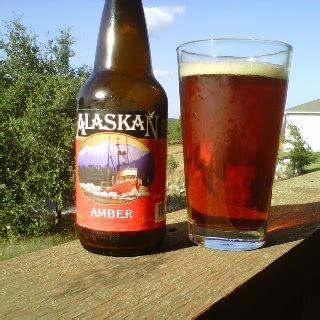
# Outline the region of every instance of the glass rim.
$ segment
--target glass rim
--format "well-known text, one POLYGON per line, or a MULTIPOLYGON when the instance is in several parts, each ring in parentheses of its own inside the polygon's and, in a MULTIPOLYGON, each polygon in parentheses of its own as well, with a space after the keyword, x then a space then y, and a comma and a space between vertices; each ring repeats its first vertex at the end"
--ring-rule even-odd
POLYGON ((272 55, 275 55, 286 52, 291 52, 294 48, 289 44, 282 41, 266 39, 254 38, 228 37, 224 38, 211 38, 195 40, 186 42, 179 45, 176 49, 177 53, 185 53, 190 55, 194 55, 206 57, 229 58, 227 57, 233 58, 237 58, 260 57, 272 55), (248 56, 242 56, 244 57, 229 55, 223 55, 219 54, 217 55, 211 54, 206 54, 194 52, 186 50, 183 50, 183 48, 186 48, 192 45, 195 45, 203 43, 218 42, 229 42, 227 41, 234 42, 244 42, 272 44, 280 46, 285 49, 277 51, 270 53, 248 56))

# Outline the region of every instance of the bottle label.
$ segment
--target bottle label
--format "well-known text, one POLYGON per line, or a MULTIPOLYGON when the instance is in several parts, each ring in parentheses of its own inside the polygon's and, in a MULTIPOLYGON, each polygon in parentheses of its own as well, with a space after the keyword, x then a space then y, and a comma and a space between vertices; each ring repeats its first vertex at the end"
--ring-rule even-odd
POLYGON ((79 110, 76 143, 76 192, 77 224, 90 229, 104 231, 136 231, 156 228, 165 224, 166 202, 166 162, 167 142, 166 138, 167 122, 167 115, 155 112, 135 111, 91 110, 79 110))

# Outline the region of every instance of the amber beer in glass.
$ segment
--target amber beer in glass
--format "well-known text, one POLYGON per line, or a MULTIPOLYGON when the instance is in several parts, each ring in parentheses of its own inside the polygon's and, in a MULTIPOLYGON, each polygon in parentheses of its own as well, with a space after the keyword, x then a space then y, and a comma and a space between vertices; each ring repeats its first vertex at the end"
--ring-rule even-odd
POLYGON ((211 39, 187 43, 178 47, 179 80, 187 201, 189 222, 189 236, 192 241, 205 247, 226 250, 248 250, 261 247, 265 241, 268 211, 270 205, 277 153, 286 97, 290 59, 292 48, 287 44, 280 42, 250 39, 211 39))

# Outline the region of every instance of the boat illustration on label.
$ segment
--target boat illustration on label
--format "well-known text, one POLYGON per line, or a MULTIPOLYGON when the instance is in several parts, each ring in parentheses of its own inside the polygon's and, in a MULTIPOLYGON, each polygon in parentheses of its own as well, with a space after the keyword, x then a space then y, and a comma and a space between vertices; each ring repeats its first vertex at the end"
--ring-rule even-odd
POLYGON ((114 133, 101 133, 92 135, 83 142, 80 148, 77 159, 78 173, 79 184, 83 192, 90 198, 95 201, 106 204, 119 204, 134 200, 141 197, 150 196, 149 189, 154 176, 154 162, 152 154, 148 148, 137 139, 124 134, 114 133))

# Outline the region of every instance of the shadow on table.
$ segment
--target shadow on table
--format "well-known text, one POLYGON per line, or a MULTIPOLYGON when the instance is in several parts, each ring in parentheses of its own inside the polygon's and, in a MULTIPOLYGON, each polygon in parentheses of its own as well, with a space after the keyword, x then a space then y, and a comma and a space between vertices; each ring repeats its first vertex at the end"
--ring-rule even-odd
POLYGON ((280 205, 271 207, 269 215, 268 228, 268 233, 266 241, 266 246, 270 246, 293 241, 305 238, 315 231, 320 228, 320 202, 313 202, 311 203, 288 205, 280 205))
POLYGON ((302 239, 304 240, 275 261, 264 270, 256 275, 240 287, 193 318, 194 319, 222 320, 244 319, 248 320, 255 319, 269 319, 312 320, 320 319, 319 314, 320 295, 319 291, 320 279, 320 202, 302 204, 273 206, 270 211, 268 225, 268 232, 266 246, 271 246, 302 239))
MULTIPOLYGON (((320 202, 309 203, 292 205, 284 205, 272 206, 269 213, 268 232, 265 247, 281 244, 305 238, 318 229, 320 229, 320 202)), ((155 252, 149 253, 151 254, 175 251, 191 247, 196 245, 189 240, 187 222, 185 221, 176 223, 168 224, 164 243, 160 249, 155 252)))
MULTIPOLYGON (((265 247, 276 245, 306 238, 315 231, 320 228, 320 202, 309 203, 292 205, 280 205, 271 207, 269 215, 268 228, 268 232, 265 247)), ((164 244, 160 250, 160 252, 167 252, 174 251, 194 246, 196 246, 189 240, 187 226, 187 221, 177 223, 169 224, 168 223, 166 236, 164 244)))
POLYGON ((320 229, 271 264, 261 272, 257 274, 240 287, 193 318, 195 319, 228 320, 240 319, 251 320, 276 319, 291 320, 319 320, 319 315, 320 293, 319 294, 320 276, 320 229))
POLYGON ((191 247, 196 245, 189 240, 187 222, 183 221, 184 222, 180 222, 167 225, 166 235, 164 243, 162 247, 159 251, 162 252, 169 252, 178 250, 191 247))

